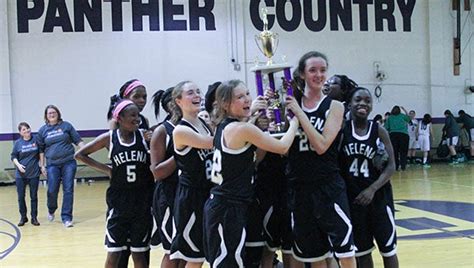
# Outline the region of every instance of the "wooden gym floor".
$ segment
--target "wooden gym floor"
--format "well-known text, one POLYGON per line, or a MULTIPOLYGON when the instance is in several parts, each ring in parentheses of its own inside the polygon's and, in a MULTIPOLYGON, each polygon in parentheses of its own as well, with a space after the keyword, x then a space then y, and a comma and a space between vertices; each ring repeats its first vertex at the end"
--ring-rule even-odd
MULTIPOLYGON (((474 267, 474 163, 453 166, 442 164, 435 164, 428 170, 415 165, 402 172, 398 172, 393 176, 392 181, 396 203, 396 216, 398 236, 398 254, 401 267, 474 267)), ((86 184, 78 183, 75 189, 74 216, 75 227, 65 229, 58 218, 60 213, 56 212, 56 220, 51 223, 46 220, 46 187, 39 186, 39 220, 42 226, 36 227, 28 223, 22 227, 16 227, 19 217, 16 190, 15 186, 0 187, 0 267, 103 267, 106 254, 103 246, 105 215, 105 191, 108 183, 103 181, 86 184)), ((159 267, 163 251, 156 249, 151 252, 151 267, 159 267)), ((382 267, 381 258, 375 250, 373 254, 376 267, 382 267)), ((27 195, 27 203, 29 208, 29 195, 27 195)))

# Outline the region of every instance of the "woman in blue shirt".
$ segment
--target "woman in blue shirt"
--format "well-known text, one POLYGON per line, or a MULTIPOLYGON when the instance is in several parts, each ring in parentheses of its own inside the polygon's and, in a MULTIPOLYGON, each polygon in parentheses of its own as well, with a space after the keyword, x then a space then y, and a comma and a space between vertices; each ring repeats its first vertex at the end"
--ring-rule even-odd
POLYGON ((63 201, 61 215, 62 221, 65 227, 73 227, 73 218, 72 214, 73 208, 74 182, 77 166, 74 156, 74 150, 73 143, 82 148, 84 144, 78 133, 70 123, 62 120, 60 111, 55 105, 48 105, 45 109, 44 116, 45 124, 39 129, 37 139, 40 150, 40 160, 42 168, 42 172, 47 174, 48 189, 47 194, 48 220, 52 222, 56 218, 54 214, 58 206, 57 202, 60 183, 62 179, 63 191, 63 201), (46 159, 47 167, 44 166, 44 156, 46 159))
POLYGON ((16 171, 15 176, 18 196, 19 210, 21 218, 17 226, 22 226, 28 222, 27 211, 25 200, 25 195, 26 185, 29 185, 31 204, 31 223, 36 226, 40 225, 37 219, 38 203, 37 195, 38 189, 40 171, 39 162, 39 151, 36 140, 36 137, 32 136, 29 124, 25 122, 20 122, 18 128, 21 137, 15 141, 11 155, 11 159, 16 167, 16 171))

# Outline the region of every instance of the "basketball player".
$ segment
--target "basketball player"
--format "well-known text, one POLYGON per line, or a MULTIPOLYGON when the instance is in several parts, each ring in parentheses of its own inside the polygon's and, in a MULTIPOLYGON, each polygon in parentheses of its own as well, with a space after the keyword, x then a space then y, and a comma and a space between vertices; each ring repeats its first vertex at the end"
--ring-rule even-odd
POLYGON ((138 108, 130 99, 119 102, 113 112, 113 118, 118 124, 118 129, 112 130, 101 135, 91 142, 87 144, 76 153, 75 158, 106 174, 110 177, 110 185, 107 190, 106 197, 108 209, 107 216, 105 244, 108 252, 105 267, 118 267, 121 252, 130 246, 135 267, 149 267, 144 252, 149 251, 149 242, 152 219, 151 214, 151 197, 153 193, 153 178, 149 168, 150 162, 147 146, 142 133, 138 128, 140 121, 138 108), (94 160, 89 155, 104 148, 108 149, 112 167, 94 160))
MULTIPOLYGON (((147 94, 145 85, 137 79, 133 79, 124 83, 120 88, 118 93, 110 97, 110 103, 109 110, 107 116, 108 121, 109 119, 109 129, 116 129, 117 127, 116 123, 112 116, 113 109, 119 101, 126 99, 131 100, 138 107, 140 112, 139 116, 140 118, 140 122, 139 129, 142 129, 144 134, 145 139, 149 145, 152 133, 150 130, 149 123, 147 118, 141 114, 147 102, 147 94)), ((127 268, 129 260, 130 254, 130 250, 129 249, 122 251, 121 257, 118 268, 127 268)), ((148 264, 149 264, 150 252, 148 251, 144 254, 146 254, 148 264)), ((153 243, 157 243, 156 239, 153 243)))
POLYGON ((432 125, 431 121, 432 119, 430 114, 425 114, 423 118, 420 123, 418 130, 418 140, 420 147, 420 148, 423 152, 423 167, 430 167, 428 160, 429 156, 429 153, 431 149, 431 141, 433 136, 432 125))
POLYGON ((195 83, 188 81, 182 81, 173 90, 171 103, 173 119, 181 119, 173 131, 174 157, 177 166, 180 171, 174 207, 174 221, 176 228, 176 233, 173 238, 170 254, 170 260, 179 259, 187 261, 186 267, 201 267, 205 259, 203 244, 203 223, 202 219, 204 203, 209 195, 211 166, 212 168, 212 131, 198 115, 200 110, 201 100, 200 90, 195 83))
POLYGON ((123 99, 128 99, 135 103, 139 109, 140 113, 139 115, 140 119, 140 124, 139 128, 145 130, 144 134, 147 141, 149 142, 153 131, 149 131, 150 127, 148 119, 143 115, 141 114, 147 102, 147 94, 145 85, 137 79, 132 79, 123 84, 120 89, 118 93, 110 97, 110 103, 109 110, 107 115, 107 119, 110 120, 110 129, 115 129, 115 123, 112 117, 112 112, 117 102, 123 99))
POLYGON ((218 122, 219 123, 214 140, 215 149, 212 170, 212 182, 216 184, 211 190, 211 195, 205 206, 205 234, 206 258, 213 268, 226 267, 224 268, 244 267, 242 251, 246 237, 246 218, 248 206, 253 201, 255 184, 254 175, 257 156, 255 151, 257 147, 263 150, 280 154, 284 154, 290 146, 298 127, 298 122, 296 117, 290 120, 290 127, 286 134, 279 140, 272 138, 254 125, 247 122, 251 115, 251 99, 249 91, 241 80, 230 80, 220 85, 216 93, 218 122))
POLYGON ((372 109, 372 97, 369 90, 358 86, 352 93, 350 105, 352 119, 345 122, 341 146, 341 172, 346 182, 355 242, 357 262, 357 268, 370 268, 374 267, 371 255, 371 251, 375 248, 373 243, 374 237, 384 261, 384 268, 398 268, 398 262, 396 251, 396 245, 397 239, 395 229, 393 195, 389 180, 395 171, 394 155, 388 132, 375 121, 369 121, 368 117, 372 109), (375 167, 373 161, 377 151, 377 139, 382 141, 389 156, 388 164, 381 173, 375 167))
POLYGON ((408 123, 408 130, 409 140, 408 153, 407 157, 408 159, 408 163, 415 164, 416 160, 415 155, 416 157, 416 151, 419 147, 418 140, 418 128, 419 124, 417 119, 416 118, 416 114, 414 110, 410 110, 409 113, 410 120, 408 123))
POLYGON ((344 106, 345 110, 344 115, 344 119, 350 119, 350 115, 348 107, 349 99, 349 95, 352 90, 358 86, 357 83, 345 75, 334 75, 326 81, 323 87, 322 92, 329 97, 334 100, 341 102, 344 106))
POLYGON ((339 102, 333 100, 321 93, 326 77, 328 63, 325 55, 315 51, 304 54, 299 61, 298 68, 301 77, 305 82, 304 94, 296 97, 287 96, 287 106, 300 121, 302 135, 296 137, 289 151, 288 158, 288 176, 292 189, 291 202, 292 206, 291 211, 294 241, 292 248, 293 255, 297 261, 311 263, 312 267, 326 267, 326 259, 332 256, 333 249, 343 268, 356 266, 351 224, 344 180, 340 177, 337 159, 337 146, 335 141, 343 122, 344 106, 339 102))
POLYGON ((170 260, 169 256, 171 247, 173 228, 173 216, 174 202, 178 179, 178 172, 173 154, 174 150, 172 133, 176 124, 171 118, 171 112, 168 105, 171 100, 173 86, 165 91, 161 90, 154 94, 153 99, 155 117, 159 116, 160 105, 167 114, 165 120, 158 125, 155 129, 152 136, 150 145, 151 167, 150 167, 155 179, 155 189, 153 197, 153 218, 154 218, 151 241, 151 247, 156 249, 161 242, 164 254, 161 264, 163 268, 171 268, 178 267, 178 260, 170 260))

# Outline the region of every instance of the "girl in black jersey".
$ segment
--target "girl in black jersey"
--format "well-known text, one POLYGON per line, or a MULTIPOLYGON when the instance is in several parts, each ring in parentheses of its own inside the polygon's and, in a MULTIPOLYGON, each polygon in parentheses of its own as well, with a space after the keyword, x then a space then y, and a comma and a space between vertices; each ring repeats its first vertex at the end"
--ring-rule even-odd
POLYGON ((174 86, 165 91, 161 90, 155 93, 153 97, 155 116, 159 116, 160 105, 167 114, 165 120, 158 125, 155 129, 152 136, 150 145, 151 167, 150 167, 155 179, 155 190, 153 198, 153 207, 154 225, 151 242, 153 248, 158 246, 161 241, 164 254, 161 264, 162 268, 174 267, 178 267, 179 264, 177 260, 170 260, 169 256, 171 247, 173 228, 172 224, 173 218, 174 201, 178 180, 178 173, 173 154, 174 150, 172 133, 176 124, 176 120, 172 120, 169 104, 171 100, 171 96, 174 86))
MULTIPOLYGON (((145 130, 143 132, 146 141, 149 142, 151 138, 152 132, 149 126, 149 122, 147 118, 141 114, 147 102, 147 94, 145 85, 137 79, 131 79, 123 84, 120 88, 117 94, 110 97, 110 102, 109 109, 107 114, 107 118, 109 121, 109 129, 117 129, 117 123, 112 116, 114 107, 122 100, 130 100, 139 108, 140 114, 139 113, 140 122, 139 129, 145 130)), ((129 249, 122 251, 119 264, 119 268, 127 268, 128 266, 130 254, 130 250, 129 249)), ((146 251, 146 257, 149 265, 150 252, 146 251)))
POLYGON ((372 109, 372 98, 368 89, 359 87, 353 91, 349 106, 351 111, 351 120, 346 121, 344 129, 340 151, 341 159, 341 173, 346 181, 348 197, 350 206, 353 226, 354 239, 356 247, 357 266, 361 268, 374 268, 371 252, 374 248, 373 241, 375 237, 386 268, 398 268, 398 262, 396 251, 396 240, 393 197, 391 186, 389 181, 395 170, 394 155, 388 132, 375 121, 368 121, 368 116, 372 109), (377 151, 377 145, 379 138, 383 144, 389 156, 388 164, 381 173, 374 165, 374 157, 377 151))
POLYGON ((151 196, 153 192, 153 178, 149 168, 150 164, 148 149, 142 133, 138 128, 140 121, 138 107, 132 102, 127 99, 118 103, 112 115, 119 127, 101 135, 91 142, 87 144, 75 154, 76 159, 81 161, 95 169, 106 174, 111 178, 109 187, 106 196, 108 209, 107 213, 106 242, 106 247, 108 251, 105 267, 118 267, 121 252, 130 246, 135 267, 148 267, 147 261, 144 252, 148 251, 151 226, 152 221, 151 214, 151 196), (104 148, 108 149, 112 167, 93 159, 89 155, 104 148))
POLYGON ((124 99, 130 100, 139 108, 140 114, 139 113, 140 122, 139 129, 145 130, 144 134, 146 141, 150 142, 152 131, 149 131, 150 127, 149 122, 147 118, 141 114, 147 102, 147 93, 145 85, 137 79, 133 79, 124 83, 120 88, 118 93, 110 97, 110 103, 109 110, 107 115, 107 119, 110 120, 110 129, 115 129, 115 122, 112 117, 113 109, 118 102, 124 99))
POLYGON ((352 236, 352 228, 344 182, 340 176, 337 160, 337 146, 335 141, 342 126, 344 108, 342 104, 323 95, 322 90, 326 77, 328 65, 326 55, 313 51, 303 55, 299 61, 298 68, 301 77, 305 82, 304 95, 296 97, 298 101, 293 97, 287 97, 287 107, 291 109, 300 122, 302 134, 294 140, 288 155, 288 176, 292 190, 290 199, 294 241, 292 249, 294 257, 299 261, 312 263, 312 267, 326 267, 326 259, 331 257, 333 249, 340 262, 341 267, 355 267, 354 248, 352 236))
POLYGON ((284 155, 290 146, 298 127, 298 121, 295 117, 290 120, 290 126, 288 132, 279 140, 275 139, 268 135, 251 123, 247 122, 251 114, 251 99, 249 91, 241 80, 231 80, 219 86, 216 93, 218 122, 219 122, 214 140, 215 149, 212 168, 212 182, 216 184, 211 190, 211 196, 206 202, 205 208, 204 223, 206 258, 213 268, 226 267, 224 268, 243 267, 243 250, 246 234, 245 230, 247 209, 254 196, 254 179, 256 155, 256 148, 284 155))
POLYGON ((173 237, 170 254, 170 260, 179 259, 187 261, 186 267, 201 267, 205 259, 203 247, 203 231, 202 218, 204 203, 208 197, 210 186, 210 174, 212 163, 212 133, 209 127, 197 116, 200 110, 201 100, 200 90, 195 83, 188 81, 182 81, 173 90, 171 103, 173 119, 180 119, 173 132, 174 158, 180 173, 179 177, 174 206, 173 220, 176 228, 176 232, 173 237))

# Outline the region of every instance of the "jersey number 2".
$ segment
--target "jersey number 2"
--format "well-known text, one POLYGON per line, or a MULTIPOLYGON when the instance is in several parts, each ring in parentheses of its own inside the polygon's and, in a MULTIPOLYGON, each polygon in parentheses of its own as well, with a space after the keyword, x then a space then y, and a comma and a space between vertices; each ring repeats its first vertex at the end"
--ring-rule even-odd
POLYGON ((128 165, 126 166, 127 178, 127 182, 135 182, 136 180, 136 172, 135 174, 136 165, 128 165))
POLYGON ((217 149, 214 151, 212 168, 211 177, 211 181, 216 184, 221 185, 223 181, 223 178, 221 172, 222 168, 221 164, 221 160, 222 158, 220 150, 217 149))

